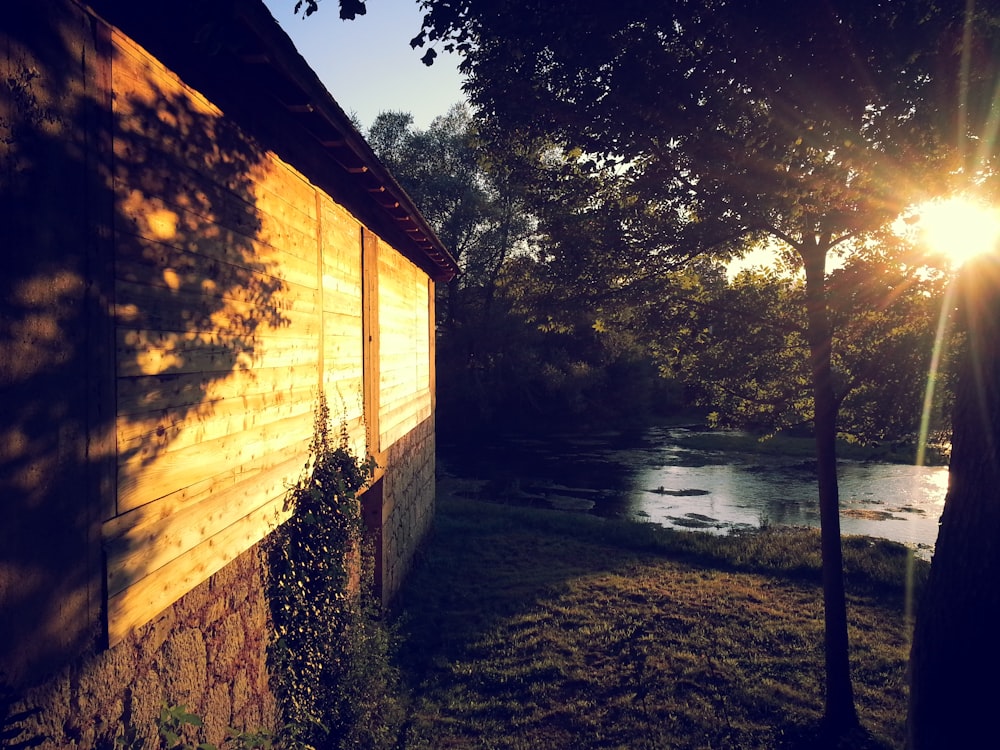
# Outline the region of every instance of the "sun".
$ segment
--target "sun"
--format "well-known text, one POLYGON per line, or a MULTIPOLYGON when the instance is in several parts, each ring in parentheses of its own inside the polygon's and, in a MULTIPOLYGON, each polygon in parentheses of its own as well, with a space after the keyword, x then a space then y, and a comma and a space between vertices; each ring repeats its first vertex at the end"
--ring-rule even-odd
POLYGON ((917 230, 921 232, 923 241, 932 252, 947 257, 952 268, 958 268, 971 258, 988 252, 997 252, 1000 239, 1000 209, 974 198, 963 196, 956 196, 945 199, 936 199, 923 204, 918 210, 917 230))

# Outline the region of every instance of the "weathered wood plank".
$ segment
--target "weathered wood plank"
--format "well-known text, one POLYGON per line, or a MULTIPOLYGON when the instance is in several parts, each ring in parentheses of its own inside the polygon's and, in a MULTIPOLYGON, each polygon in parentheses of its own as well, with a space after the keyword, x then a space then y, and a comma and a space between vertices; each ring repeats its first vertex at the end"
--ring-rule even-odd
POLYGON ((196 171, 213 180, 228 176, 231 180, 227 184, 234 192, 251 194, 256 205, 284 223, 297 212, 315 220, 313 187, 301 174, 272 154, 264 154, 254 142, 226 120, 218 109, 157 62, 148 57, 142 49, 121 35, 116 33, 115 42, 119 48, 112 83, 115 90, 115 109, 120 126, 118 137, 119 163, 132 164, 156 162, 158 151, 170 156, 169 174, 176 172, 179 162, 187 162, 196 171), (228 142, 232 151, 243 156, 243 164, 226 168, 234 156, 224 148, 228 142), (174 107, 163 107, 163 101, 170 101, 174 107))
POLYGON ((324 311, 324 324, 328 335, 356 338, 360 345, 362 334, 363 320, 360 309, 345 312, 341 310, 332 311, 328 309, 324 311))
POLYGON ((425 391, 394 407, 391 405, 387 408, 380 409, 380 442, 384 449, 409 432, 421 422, 431 416, 431 399, 429 391, 425 391))
MULTIPOLYGON (((313 417, 309 402, 294 404, 290 409, 276 408, 241 417, 237 414, 219 419, 206 419, 194 425, 183 423, 161 433, 147 434, 124 443, 119 448, 118 466, 120 474, 133 473, 137 475, 150 472, 155 464, 170 458, 175 465, 184 457, 192 457, 193 463, 201 459, 190 455, 195 448, 212 455, 213 465, 220 471, 245 463, 246 450, 273 440, 275 450, 309 433, 313 417), (245 429, 233 430, 234 423, 243 423, 245 429), (184 454, 175 457, 171 454, 184 454)), ((211 470, 206 476, 214 474, 211 470)))
MULTIPOLYGON (((259 272, 281 277, 290 272, 302 273, 307 270, 312 283, 308 286, 316 287, 316 251, 310 245, 312 228, 297 229, 290 225, 282 225, 276 229, 272 220, 241 203, 246 212, 242 217, 204 216, 191 210, 189 200, 184 196, 147 196, 133 190, 127 197, 118 201, 121 216, 126 220, 118 223, 118 230, 122 235, 139 237, 176 248, 192 254, 226 262, 259 272)), ((123 256, 140 255, 126 239, 119 251, 123 256)), ((217 206, 200 209, 207 214, 218 210, 217 206)))
MULTIPOLYGON (((316 251, 314 235, 287 225, 277 225, 274 221, 262 222, 255 216, 247 216, 244 224, 238 224, 233 218, 227 223, 217 217, 204 218, 179 204, 184 197, 172 196, 168 199, 157 196, 147 196, 133 189, 127 196, 116 201, 122 221, 117 225, 120 233, 159 242, 182 250, 278 276, 285 261, 294 269, 308 267, 313 288, 317 286, 316 251)), ((126 244, 121 250, 126 253, 130 250, 126 244)))
POLYGON ((285 394, 262 394, 251 397, 225 399, 201 405, 194 410, 175 409, 118 420, 118 450, 121 455, 130 455, 143 451, 149 454, 179 449, 239 433, 275 422, 310 413, 314 410, 314 390, 298 389, 298 399, 278 399, 285 394))
POLYGON ((304 455, 262 471, 248 472, 239 483, 167 515, 159 516, 151 513, 112 537, 105 536, 105 547, 108 560, 108 596, 114 596, 152 571, 156 570, 198 546, 274 499, 285 495, 301 474, 306 457, 304 455))
POLYGON ((315 270, 297 259, 271 252, 269 261, 261 262, 265 256, 254 252, 248 262, 228 262, 203 254, 182 251, 169 244, 123 234, 119 239, 117 279, 124 283, 137 283, 165 287, 174 292, 181 290, 216 297, 252 302, 266 310, 304 297, 314 303, 318 296, 315 270), (294 281, 292 274, 305 282, 294 281))
POLYGON ((169 448, 164 450, 144 445, 133 453, 119 453, 118 486, 118 512, 122 513, 213 476, 235 474, 257 461, 263 460, 269 452, 301 443, 304 453, 313 432, 313 415, 309 413, 258 426, 248 430, 173 450, 169 448))
POLYGON ((229 296, 236 299, 259 300, 265 295, 280 297, 284 294, 315 292, 315 274, 308 265, 267 246, 258 245, 263 252, 254 251, 248 259, 244 253, 232 253, 229 245, 220 244, 226 259, 203 252, 204 247, 199 247, 197 252, 183 250, 169 243, 128 234, 119 233, 116 238, 117 253, 116 278, 122 281, 166 286, 172 290, 182 288, 214 296, 229 296), (306 279, 306 283, 299 283, 288 278, 287 267, 294 267, 295 276, 306 279))
POLYGON ((329 383, 349 383, 363 378, 363 367, 352 360, 345 359, 334 362, 332 366, 328 368, 324 375, 324 382, 329 383))
MULTIPOLYGON (((197 107, 202 114, 222 117, 221 111, 200 94, 182 83, 180 79, 138 44, 117 29, 112 29, 111 43, 113 47, 114 63, 112 67, 112 86, 117 93, 130 91, 131 86, 121 85, 127 80, 135 84, 134 96, 152 104, 158 101, 157 96, 163 93, 183 94, 191 98, 193 107, 197 107)), ((116 112, 127 112, 132 104, 130 99, 119 96, 112 101, 116 112)))
POLYGON ((414 356, 409 356, 404 359, 396 358, 387 362, 383 360, 382 364, 387 366, 380 374, 380 391, 383 398, 391 397, 389 393, 391 389, 398 389, 407 385, 413 392, 422 387, 418 382, 416 362, 414 356))
POLYGON ((288 515, 283 511, 284 497, 278 497, 201 544, 189 552, 148 575, 108 600, 108 630, 110 643, 115 644, 125 637, 131 630, 150 620, 166 607, 226 565, 255 544, 283 521, 288 515))
POLYGON ((360 278, 361 250, 361 224, 341 206, 333 202, 330 197, 320 192, 318 198, 320 206, 319 212, 322 220, 322 230, 320 238, 324 253, 324 272, 336 276, 344 275, 348 278, 360 278))
POLYGON ((200 373, 117 378, 118 413, 120 417, 182 408, 191 409, 223 399, 250 396, 262 393, 287 392, 300 388, 314 388, 318 382, 318 371, 315 365, 306 365, 297 367, 264 368, 250 371, 240 370, 229 372, 222 377, 214 373, 200 373))
POLYGON ((379 258, 382 253, 379 238, 366 230, 362 230, 362 250, 363 318, 364 322, 363 355, 365 420, 370 442, 367 449, 383 463, 382 454, 383 448, 379 439, 379 399, 378 376, 380 343, 379 308, 378 300, 379 296, 378 274, 379 258))
POLYGON ((119 416, 116 425, 116 437, 118 444, 124 446, 130 441, 162 436, 216 422, 223 422, 227 430, 244 429, 249 425, 258 424, 269 418, 277 418, 293 416, 313 407, 316 393, 314 385, 293 389, 251 394, 205 402, 194 408, 183 407, 119 416))
POLYGON ((199 94, 181 83, 172 73, 148 58, 132 66, 133 56, 125 51, 116 58, 113 70, 116 167, 142 162, 158 153, 168 155, 176 168, 183 166, 203 173, 239 194, 247 190, 248 174, 267 157, 263 149, 239 130, 237 126, 199 94))
POLYGON ((316 360, 316 343, 312 339, 254 335, 243 339, 229 335, 198 332, 152 331, 121 329, 117 330, 117 348, 118 376, 125 377, 151 375, 257 369, 310 364, 316 360))
POLYGON ((102 535, 105 540, 110 541, 126 533, 133 527, 147 523, 155 523, 189 507, 215 496, 229 491, 280 465, 287 463, 300 464, 300 470, 305 470, 306 450, 301 444, 293 444, 281 449, 270 452, 265 460, 236 472, 225 472, 209 477, 136 508, 125 511, 105 522, 102 528, 102 535))
MULTIPOLYGON (((115 189, 121 222, 118 228, 123 232, 170 243, 183 249, 237 262, 259 256, 261 252, 253 250, 261 244, 280 249, 281 253, 312 264, 314 275, 317 255, 315 220, 303 213, 293 214, 294 221, 283 221, 263 211, 254 193, 233 194, 220 186, 198 181, 201 176, 184 170, 174 173, 189 178, 171 177, 169 182, 155 182, 170 163, 165 160, 158 171, 145 163, 122 175, 115 189)), ((256 189, 258 185, 248 184, 247 189, 256 189)))
POLYGON ((296 227, 314 226, 317 218, 314 198, 318 191, 303 175, 273 154, 269 154, 267 163, 268 170, 264 176, 255 183, 254 194, 255 204, 259 211, 273 218, 281 224, 296 227))
POLYGON ((113 185, 117 202, 132 232, 165 239, 168 232, 179 237, 195 238, 202 227, 214 225, 227 228, 245 237, 256 237, 263 216, 254 203, 254 196, 247 191, 250 183, 241 186, 242 192, 236 193, 214 181, 210 175, 177 164, 171 156, 153 151, 145 151, 140 162, 125 162, 120 154, 113 185), (171 212, 169 217, 156 214, 171 212))
POLYGON ((382 404, 382 409, 380 413, 383 417, 387 415, 403 409, 409 404, 416 404, 422 402, 429 390, 425 388, 416 388, 410 387, 408 383, 406 387, 398 386, 387 391, 383 391, 384 398, 382 404))
POLYGON ((317 324, 319 311, 314 301, 304 294, 295 300, 273 301, 271 307, 262 308, 252 302, 216 297, 180 290, 173 292, 168 288, 117 280, 115 287, 117 296, 115 308, 117 325, 130 329, 215 332, 231 335, 252 336, 261 328, 277 332, 294 330, 295 335, 306 335, 304 331, 317 324))

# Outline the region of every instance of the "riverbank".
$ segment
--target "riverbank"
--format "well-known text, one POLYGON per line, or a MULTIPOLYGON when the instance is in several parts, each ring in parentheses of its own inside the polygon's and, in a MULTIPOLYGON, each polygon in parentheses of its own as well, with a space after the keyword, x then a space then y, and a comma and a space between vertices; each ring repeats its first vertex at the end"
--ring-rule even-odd
MULTIPOLYGON (((801 458, 814 461, 816 448, 814 438, 783 434, 767 437, 763 437, 735 430, 709 430, 696 427, 679 442, 688 449, 748 453, 801 458)), ((916 459, 916 446, 907 444, 891 444, 863 445, 842 440, 837 440, 837 458, 858 461, 914 465, 916 459)), ((925 447, 924 466, 948 466, 950 445, 935 444, 925 447)))
MULTIPOLYGON (((402 667, 412 698, 404 748, 724 748, 822 748, 816 727, 822 711, 822 605, 817 534, 807 530, 769 530, 726 537, 666 530, 652 525, 463 500, 459 480, 442 480, 434 536, 401 596, 402 667)), ((906 621, 907 550, 899 545, 847 538, 845 548, 854 674, 859 712, 867 733, 851 739, 850 747, 888 748, 902 746, 909 627, 906 621)), ((915 562, 918 581, 927 564, 915 562)))
MULTIPOLYGON (((632 432, 564 432, 539 435, 496 435, 486 442, 472 444, 438 443, 438 466, 447 472, 471 481, 463 494, 472 499, 580 512, 603 517, 640 520, 674 529, 696 529, 722 535, 770 526, 819 527, 814 445, 812 439, 785 435, 762 441, 749 433, 727 430, 710 430, 691 423, 646 428, 632 432)), ((888 462, 868 448, 842 446, 838 474, 843 533, 889 539, 917 549, 920 556, 930 560, 947 489, 948 471, 945 466, 917 466, 910 462, 888 462)))

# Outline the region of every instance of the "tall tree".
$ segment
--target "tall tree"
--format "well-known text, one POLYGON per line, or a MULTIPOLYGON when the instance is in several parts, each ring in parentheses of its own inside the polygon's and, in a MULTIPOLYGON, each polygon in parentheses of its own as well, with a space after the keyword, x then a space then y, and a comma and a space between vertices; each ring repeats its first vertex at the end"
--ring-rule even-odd
POLYGON ((526 241, 534 225, 524 209, 517 186, 507 173, 487 163, 485 153, 478 142, 476 129, 468 108, 458 103, 423 130, 415 128, 411 114, 391 111, 379 113, 368 132, 368 139, 376 153, 389 167, 443 242, 460 262, 463 273, 450 283, 446 316, 450 323, 461 317, 462 291, 474 286, 490 294, 504 260, 526 241))
POLYGON ((996 637, 996 625, 1000 618, 1000 459, 1000 258, 984 257, 963 269, 960 290, 961 322, 967 336, 956 400, 948 492, 926 591, 917 617, 911 656, 911 687, 908 726, 909 750, 941 750, 960 747, 986 747, 996 743, 995 712, 998 694, 996 682, 1000 667, 1000 649, 996 637))
MULTIPOLYGON (((656 346, 659 358, 681 379, 698 403, 713 408, 713 423, 772 433, 809 424, 812 412, 802 277, 777 268, 748 268, 720 284, 699 283, 663 289, 663 303, 666 308, 687 306, 693 330, 683 337, 664 334, 671 347, 656 346)), ((927 375, 933 351, 939 307, 942 303, 944 279, 925 267, 891 263, 882 258, 856 255, 828 274, 835 336, 832 351, 835 396, 838 404, 838 436, 858 443, 909 443, 915 448, 920 430, 927 375)), ((943 417, 952 392, 950 379, 942 376, 936 389, 927 425, 936 436, 946 427, 943 417)), ((670 317, 654 326, 669 332, 670 317)), ((948 373, 948 355, 941 355, 943 375, 948 373)))
POLYGON ((833 326, 826 272, 829 256, 857 247, 931 187, 930 177, 965 166, 942 159, 958 128, 985 119, 990 106, 965 107, 959 122, 941 104, 958 101, 955 72, 961 65, 958 41, 969 36, 964 0, 920 0, 875 4, 853 0, 828 0, 817 6, 786 0, 680 0, 671 4, 629 0, 580 6, 567 0, 426 0, 424 26, 414 45, 430 45, 424 59, 432 62, 436 46, 462 52, 472 100, 498 142, 514 133, 537 132, 594 157, 595 165, 615 164, 627 188, 640 198, 659 253, 733 255, 765 242, 776 242, 795 255, 805 274, 804 306, 818 466, 825 613, 826 721, 836 729, 857 725, 849 668, 846 608, 843 584, 835 447, 837 407, 832 360, 833 326))

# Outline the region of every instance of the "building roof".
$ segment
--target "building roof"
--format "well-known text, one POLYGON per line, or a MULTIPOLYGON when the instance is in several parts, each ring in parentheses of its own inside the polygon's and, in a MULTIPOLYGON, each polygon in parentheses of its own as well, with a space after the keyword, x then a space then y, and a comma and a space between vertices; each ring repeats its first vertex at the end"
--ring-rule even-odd
MULTIPOLYGON (((351 210, 364 223, 438 281, 448 281, 458 273, 458 263, 427 223, 411 199, 374 152, 260 0, 142 0, 91 0, 91 4, 104 18, 136 40, 217 105, 239 125, 351 210)), ((344 61, 352 65, 365 64, 361 61, 344 61)))

